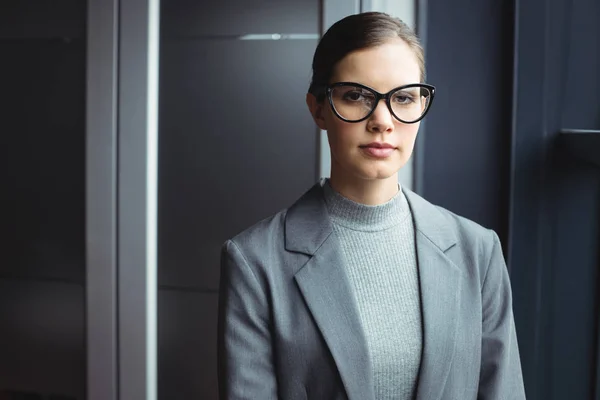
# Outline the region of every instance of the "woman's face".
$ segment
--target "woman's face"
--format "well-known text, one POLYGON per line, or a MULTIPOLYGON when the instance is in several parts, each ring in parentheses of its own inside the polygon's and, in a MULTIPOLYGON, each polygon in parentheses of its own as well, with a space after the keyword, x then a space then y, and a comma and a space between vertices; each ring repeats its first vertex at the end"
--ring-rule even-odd
MULTIPOLYGON (((332 170, 331 176, 348 182, 360 180, 392 179, 397 185, 397 172, 406 164, 412 153, 420 123, 407 124, 400 122, 392 116, 384 100, 381 100, 370 117, 362 122, 354 123, 344 122, 335 115, 328 101, 317 104, 314 98, 308 100, 309 106, 316 122, 322 130, 326 130, 331 151, 332 170), (391 150, 373 150, 372 146, 391 146, 391 150)), ((421 71, 416 57, 412 49, 400 38, 390 39, 384 44, 350 53, 337 64, 330 83, 343 82, 351 82, 363 84, 385 94, 395 88, 403 85, 420 82, 421 71)))

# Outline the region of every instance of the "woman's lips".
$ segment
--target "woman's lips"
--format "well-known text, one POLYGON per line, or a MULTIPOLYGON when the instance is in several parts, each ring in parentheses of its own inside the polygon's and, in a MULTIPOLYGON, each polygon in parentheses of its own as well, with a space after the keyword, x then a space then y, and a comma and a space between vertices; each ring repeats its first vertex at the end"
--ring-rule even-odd
POLYGON ((394 152, 395 148, 390 146, 372 145, 368 145, 364 146, 360 146, 361 150, 368 155, 372 157, 379 158, 386 158, 390 156, 394 152))

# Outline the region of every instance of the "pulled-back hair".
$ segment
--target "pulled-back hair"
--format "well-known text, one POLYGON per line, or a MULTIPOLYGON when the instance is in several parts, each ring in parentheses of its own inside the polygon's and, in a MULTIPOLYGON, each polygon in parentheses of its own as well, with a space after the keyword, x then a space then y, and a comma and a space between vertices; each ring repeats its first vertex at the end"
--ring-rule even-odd
POLYGON ((315 95, 319 100, 323 99, 323 93, 321 89, 329 83, 336 64, 348 54, 357 50, 378 46, 393 38, 399 38, 405 41, 415 54, 421 71, 421 82, 425 81, 425 72, 424 53, 417 36, 404 22, 387 14, 378 12, 368 12, 345 17, 331 26, 320 40, 314 55, 312 66, 313 74, 309 92, 315 95))

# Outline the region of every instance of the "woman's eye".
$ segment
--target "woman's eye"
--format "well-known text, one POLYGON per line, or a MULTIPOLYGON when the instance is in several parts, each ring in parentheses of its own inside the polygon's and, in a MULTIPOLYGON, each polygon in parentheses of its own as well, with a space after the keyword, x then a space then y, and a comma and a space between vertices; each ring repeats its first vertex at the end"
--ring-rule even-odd
POLYGON ((406 93, 399 93, 395 95, 394 96, 394 101, 395 103, 404 104, 410 104, 414 102, 414 96, 410 94, 406 93))
POLYGON ((362 101, 366 100, 364 95, 362 92, 358 91, 351 91, 345 93, 344 98, 351 101, 362 101))

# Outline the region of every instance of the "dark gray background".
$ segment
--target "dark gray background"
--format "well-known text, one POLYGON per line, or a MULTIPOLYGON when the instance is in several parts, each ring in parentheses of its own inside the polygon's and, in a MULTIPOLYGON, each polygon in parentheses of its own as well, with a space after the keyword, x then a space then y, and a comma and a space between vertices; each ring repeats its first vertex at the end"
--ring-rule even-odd
POLYGON ((1 139, 0 174, 2 180, 0 288, 0 390, 30 391, 45 394, 58 394, 83 399, 85 394, 85 91, 86 78, 85 2, 68 0, 40 3, 9 1, 0 3, 0 91, 1 139))

